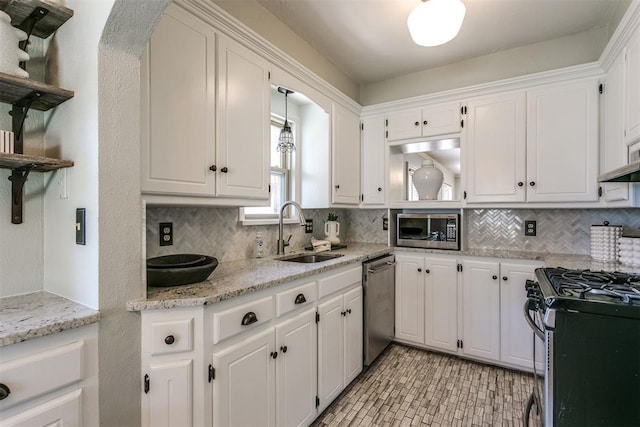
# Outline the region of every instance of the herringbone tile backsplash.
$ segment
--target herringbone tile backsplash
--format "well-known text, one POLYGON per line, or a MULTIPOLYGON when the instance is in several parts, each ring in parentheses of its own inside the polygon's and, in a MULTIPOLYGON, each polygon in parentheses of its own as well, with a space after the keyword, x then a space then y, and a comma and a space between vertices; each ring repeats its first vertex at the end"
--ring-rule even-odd
MULTIPOLYGON (((254 258, 255 239, 257 232, 261 233, 264 241, 265 255, 274 255, 276 251, 276 243, 278 236, 278 225, 256 226, 244 226, 238 221, 239 213, 238 208, 218 208, 148 207, 146 214, 146 245, 147 257, 151 257, 177 253, 196 253, 214 256, 220 261, 226 261, 254 258), (159 222, 173 222, 174 245, 159 247, 158 226, 159 222)), ((314 234, 306 234, 298 224, 284 225, 284 238, 292 235, 290 249, 300 249, 309 245, 312 236, 318 239, 324 238, 324 223, 329 212, 336 213, 341 226, 340 239, 347 242, 387 243, 387 232, 382 230, 382 218, 387 210, 308 209, 304 211, 305 218, 313 219, 314 234)))
MULTIPOLYGON (((640 235, 640 209, 465 209, 464 214, 463 238, 468 249, 496 249, 589 255, 590 251, 590 226, 608 221, 613 225, 624 225, 626 234, 640 235), (537 220, 537 237, 524 236, 524 220, 537 220)), ((148 207, 146 215, 146 248, 148 257, 177 253, 199 253, 214 256, 221 261, 253 258, 256 233, 261 231, 265 244, 265 255, 275 255, 278 225, 258 226, 244 226, 238 222, 238 208, 218 208, 148 207), (158 222, 174 222, 174 246, 159 247, 158 222)), ((324 238, 324 223, 329 212, 337 213, 341 227, 340 239, 347 242, 387 243, 387 231, 382 231, 382 219, 387 213, 386 209, 304 209, 305 217, 313 219, 314 234, 306 234, 297 224, 284 226, 285 239, 291 233, 291 249, 300 249, 309 245, 312 236, 318 239, 324 238)))
POLYGON ((606 220, 612 225, 623 225, 625 234, 638 234, 640 230, 640 209, 628 209, 470 209, 464 211, 464 217, 467 247, 475 249, 496 249, 588 255, 590 251, 590 225, 601 225, 606 220), (524 236, 524 225, 526 220, 537 220, 537 237, 524 236))

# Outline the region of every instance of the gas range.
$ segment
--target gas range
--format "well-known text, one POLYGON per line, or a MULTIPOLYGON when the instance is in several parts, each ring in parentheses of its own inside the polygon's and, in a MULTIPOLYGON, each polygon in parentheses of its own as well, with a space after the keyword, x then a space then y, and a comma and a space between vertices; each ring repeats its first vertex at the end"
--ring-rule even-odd
POLYGON ((556 268, 540 268, 535 270, 536 281, 528 280, 526 284, 527 301, 525 305, 525 318, 537 336, 545 342, 545 361, 543 394, 535 387, 522 419, 527 420, 533 408, 541 409, 545 426, 640 426, 640 305, 640 274, 556 268))
POLYGON ((575 270, 558 267, 556 268, 541 268, 536 270, 536 278, 538 282, 529 282, 526 289, 529 297, 537 301, 539 308, 544 312, 549 308, 612 316, 630 317, 636 319, 640 319, 640 274, 583 270, 575 270))

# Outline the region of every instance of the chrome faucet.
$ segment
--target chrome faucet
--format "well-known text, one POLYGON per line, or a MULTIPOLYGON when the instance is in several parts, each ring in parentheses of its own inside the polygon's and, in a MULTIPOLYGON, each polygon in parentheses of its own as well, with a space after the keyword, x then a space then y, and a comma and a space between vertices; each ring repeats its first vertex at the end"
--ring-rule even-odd
POLYGON ((283 214, 284 210, 287 206, 292 205, 296 207, 298 211, 300 223, 301 227, 306 225, 306 221, 301 208, 299 204, 294 201, 287 201, 283 203, 280 209, 279 218, 279 232, 277 244, 277 254, 280 255, 284 254, 285 247, 289 245, 290 235, 286 242, 283 238, 283 214))

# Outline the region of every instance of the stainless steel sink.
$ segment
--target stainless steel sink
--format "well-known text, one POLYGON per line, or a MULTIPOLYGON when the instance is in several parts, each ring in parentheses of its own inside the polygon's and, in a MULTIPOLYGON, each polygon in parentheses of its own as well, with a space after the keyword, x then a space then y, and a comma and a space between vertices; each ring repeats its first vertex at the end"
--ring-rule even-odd
POLYGON ((281 261, 285 261, 301 263, 316 263, 326 261, 340 257, 345 256, 342 254, 300 254, 278 259, 281 261))

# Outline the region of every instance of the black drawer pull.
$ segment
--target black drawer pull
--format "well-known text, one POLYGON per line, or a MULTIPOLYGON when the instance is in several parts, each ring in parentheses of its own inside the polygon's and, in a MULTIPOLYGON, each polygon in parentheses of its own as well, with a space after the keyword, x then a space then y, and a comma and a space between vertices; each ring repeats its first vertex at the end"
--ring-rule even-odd
POLYGON ((296 304, 302 304, 308 301, 306 299, 304 295, 304 294, 301 293, 297 295, 294 302, 296 304))
POLYGON ((258 321, 256 314, 253 312, 248 312, 243 316, 241 324, 245 326, 255 323, 258 321))
POLYGON ((164 340, 167 345, 172 345, 175 341, 175 337, 172 335, 168 335, 164 340))
POLYGON ((8 397, 11 392, 8 386, 2 383, 0 383, 0 400, 3 400, 8 397))

